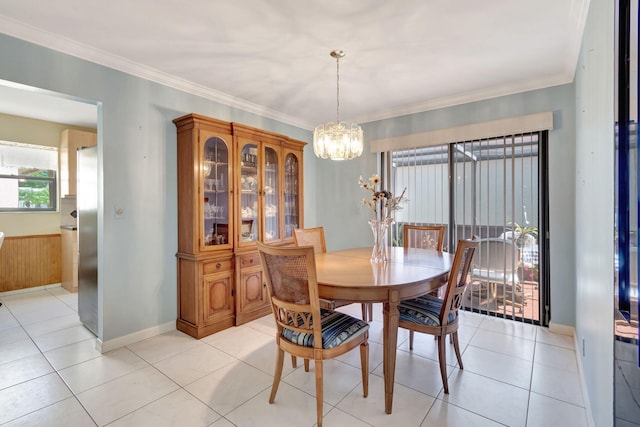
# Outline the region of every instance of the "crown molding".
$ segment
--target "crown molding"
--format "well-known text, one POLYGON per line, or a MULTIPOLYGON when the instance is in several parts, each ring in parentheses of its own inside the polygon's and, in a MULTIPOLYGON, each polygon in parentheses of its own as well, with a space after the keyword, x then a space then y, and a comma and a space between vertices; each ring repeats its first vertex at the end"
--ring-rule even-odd
POLYGON ((84 44, 5 17, 0 16, 0 27, 4 34, 87 61, 101 65, 138 77, 157 83, 216 102, 251 113, 305 129, 313 129, 313 125, 303 120, 227 94, 196 84, 175 76, 137 63, 124 58, 84 44))

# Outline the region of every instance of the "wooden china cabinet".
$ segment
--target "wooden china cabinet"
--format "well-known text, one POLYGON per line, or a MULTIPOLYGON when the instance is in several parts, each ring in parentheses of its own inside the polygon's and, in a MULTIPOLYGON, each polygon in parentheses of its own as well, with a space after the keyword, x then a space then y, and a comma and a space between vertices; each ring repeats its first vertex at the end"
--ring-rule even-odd
POLYGON ((178 309, 177 329, 195 337, 200 338, 233 325, 239 325, 269 313, 270 309, 259 258, 255 244, 256 240, 276 245, 293 245, 292 230, 303 226, 302 163, 304 143, 287 137, 236 123, 231 123, 193 114, 174 119, 177 129, 178 151, 178 309))

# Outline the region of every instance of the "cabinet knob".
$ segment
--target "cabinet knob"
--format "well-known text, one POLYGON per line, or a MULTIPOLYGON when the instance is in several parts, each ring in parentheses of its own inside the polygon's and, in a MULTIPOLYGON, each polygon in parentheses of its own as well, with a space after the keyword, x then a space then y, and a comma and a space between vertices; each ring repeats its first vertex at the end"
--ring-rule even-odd
POLYGON ((217 263, 216 266, 217 269, 220 269, 222 267, 221 263, 217 263))

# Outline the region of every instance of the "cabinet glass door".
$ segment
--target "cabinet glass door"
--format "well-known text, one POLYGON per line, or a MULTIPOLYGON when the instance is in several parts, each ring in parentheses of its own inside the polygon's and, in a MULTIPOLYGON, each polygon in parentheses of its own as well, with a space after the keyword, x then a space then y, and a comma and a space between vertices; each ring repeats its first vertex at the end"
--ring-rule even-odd
POLYGON ((265 197, 264 202, 265 233, 264 238, 265 242, 281 239, 280 233, 280 218, 279 214, 280 210, 279 201, 279 167, 278 152, 273 148, 265 145, 265 153, 264 157, 265 161, 264 172, 264 193, 265 197))
POLYGON ((299 180, 299 161, 296 155, 292 153, 287 153, 285 160, 284 197, 284 204, 285 238, 293 238, 293 229, 299 228, 300 221, 299 214, 301 208, 298 190, 299 180))
POLYGON ((203 156, 202 173, 203 181, 201 185, 203 189, 203 226, 204 246, 227 245, 231 243, 229 225, 230 212, 229 181, 229 151, 228 144, 222 138, 215 136, 207 139, 203 145, 203 156))
POLYGON ((258 240, 259 214, 259 203, 258 160, 258 149, 256 144, 247 143, 240 146, 240 188, 241 194, 239 210, 241 219, 240 226, 240 243, 247 242, 252 242, 258 240))

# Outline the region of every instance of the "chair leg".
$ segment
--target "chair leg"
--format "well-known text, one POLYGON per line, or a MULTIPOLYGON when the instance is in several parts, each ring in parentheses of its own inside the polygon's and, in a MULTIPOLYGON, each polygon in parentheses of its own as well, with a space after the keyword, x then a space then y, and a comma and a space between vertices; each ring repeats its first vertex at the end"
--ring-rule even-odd
POLYGON ((464 369, 462 361, 461 356, 458 339, 458 335, 457 331, 453 332, 450 336, 451 341, 452 340, 459 367, 460 369, 464 369))
POLYGON ((305 372, 309 372, 309 359, 304 359, 304 366, 305 372))
POLYGON ((442 336, 437 336, 438 346, 438 355, 443 386, 445 395, 449 393, 446 366, 446 348, 445 341, 442 336))
POLYGON ((278 349, 276 364, 272 388, 269 400, 269 403, 273 403, 277 392, 282 373, 283 369, 284 359, 284 352, 280 347, 278 349))
POLYGON ((323 361, 321 360, 315 359, 314 362, 315 371, 316 391, 317 420, 317 426, 322 427, 323 393, 323 361))
POLYGON ((373 308, 372 303, 362 303, 362 319, 365 321, 369 322, 373 320, 373 308))
POLYGON ((408 332, 410 333, 409 340, 409 344, 410 350, 413 350, 414 336, 414 332, 415 331, 411 330, 408 332))
POLYGON ((362 373, 363 391, 363 396, 366 398, 368 394, 369 358, 369 348, 368 341, 360 345, 361 369, 362 373))
POLYGON ((292 366, 294 369, 297 368, 297 361, 296 356, 292 355, 291 356, 292 366))

